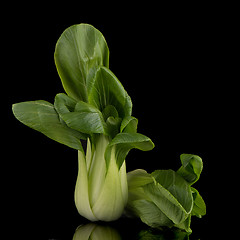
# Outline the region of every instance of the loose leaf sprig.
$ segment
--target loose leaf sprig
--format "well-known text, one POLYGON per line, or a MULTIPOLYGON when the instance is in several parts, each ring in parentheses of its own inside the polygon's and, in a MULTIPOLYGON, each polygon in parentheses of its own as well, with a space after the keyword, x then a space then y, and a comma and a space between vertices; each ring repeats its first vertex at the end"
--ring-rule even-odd
POLYGON ((182 154, 180 158, 182 162, 180 169, 176 172, 172 170, 157 170, 150 174, 149 174, 144 170, 138 169, 128 173, 129 195, 127 210, 128 214, 135 216, 140 217, 143 222, 150 226, 155 228, 168 227, 177 227, 191 233, 190 225, 191 221, 191 216, 201 217, 206 214, 206 206, 198 191, 190 186, 199 179, 203 167, 201 158, 195 155, 189 154, 182 154))

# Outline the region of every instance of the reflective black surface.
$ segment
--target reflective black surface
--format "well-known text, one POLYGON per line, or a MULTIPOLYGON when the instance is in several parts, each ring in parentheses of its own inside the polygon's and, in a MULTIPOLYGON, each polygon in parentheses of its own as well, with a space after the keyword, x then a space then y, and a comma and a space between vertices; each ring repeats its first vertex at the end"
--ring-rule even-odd
POLYGON ((144 224, 137 220, 128 219, 122 218, 117 221, 108 223, 101 222, 93 223, 86 220, 80 217, 69 219, 68 216, 63 217, 59 216, 55 218, 42 219, 38 221, 24 218, 24 220, 16 222, 10 230, 12 239, 16 238, 23 239, 42 239, 63 240, 67 239, 80 240, 94 239, 101 240, 117 240, 119 239, 126 240, 130 239, 135 240, 153 240, 157 239, 164 240, 195 240, 202 239, 200 240, 208 239, 209 229, 206 224, 206 220, 197 221, 191 225, 193 231, 191 234, 175 229, 165 229, 159 230, 150 228, 144 224))
POLYGON ((107 225, 103 225, 91 223, 84 225, 80 225, 76 230, 73 237, 73 240, 85 240, 89 239, 110 240, 131 239, 148 240, 152 239, 152 240, 156 239, 169 240, 188 240, 189 238, 189 234, 177 230, 159 231, 152 229, 144 229, 139 232, 140 233, 135 233, 135 236, 132 236, 129 234, 126 236, 123 235, 123 228, 120 232, 115 228, 113 226, 107 225))
MULTIPOLYGON (((77 174, 77 152, 52 141, 15 120, 11 111, 11 105, 17 102, 43 99, 53 103, 55 94, 64 92, 54 64, 53 56, 55 44, 61 33, 72 24, 86 22, 92 24, 104 34, 110 49, 110 68, 120 80, 133 100, 133 115, 139 119, 139 131, 153 139, 156 148, 149 152, 132 151, 127 157, 127 172, 140 167, 152 173, 155 169, 178 169, 180 165, 179 155, 184 152, 199 155, 203 160, 203 171, 200 179, 196 186, 207 205, 207 215, 201 219, 193 218, 191 225, 192 233, 188 238, 192 240, 207 239, 211 229, 217 219, 210 223, 210 218, 213 214, 214 200, 219 194, 217 190, 218 184, 215 176, 217 159, 216 154, 220 149, 214 145, 219 135, 219 118, 215 122, 219 107, 219 101, 222 97, 215 88, 219 83, 218 49, 223 45, 215 35, 219 26, 212 15, 201 11, 200 15, 194 18, 195 12, 190 16, 171 14, 161 18, 157 8, 157 13, 150 19, 142 14, 132 16, 123 23, 118 17, 115 22, 110 19, 102 20, 103 13, 99 18, 92 18, 88 11, 86 16, 80 15, 70 23, 58 21, 59 16, 44 22, 40 21, 42 16, 21 19, 17 18, 18 25, 14 28, 7 26, 6 40, 10 46, 7 60, 9 67, 7 72, 12 74, 7 79, 8 86, 3 89, 7 94, 7 117, 4 121, 3 130, 6 125, 7 137, 3 139, 9 154, 1 161, 8 166, 2 168, 4 177, 2 194, 4 215, 4 229, 9 235, 9 239, 54 239, 59 240, 72 239, 78 226, 90 223, 77 213, 74 203, 74 191, 77 174), (31 23, 35 24, 32 29, 29 25, 29 18, 31 23), (16 36, 20 36, 16 44, 16 36)), ((139 239, 139 237, 150 239, 174 239, 174 232, 164 232, 152 230, 140 222, 122 218, 115 222, 109 223, 109 227, 115 229, 122 239, 139 239)))

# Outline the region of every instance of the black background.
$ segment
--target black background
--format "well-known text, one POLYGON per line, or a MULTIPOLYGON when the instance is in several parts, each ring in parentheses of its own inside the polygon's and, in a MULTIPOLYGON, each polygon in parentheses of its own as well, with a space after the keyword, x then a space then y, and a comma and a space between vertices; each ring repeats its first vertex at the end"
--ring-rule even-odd
MULTIPOLYGON (((77 172, 77 152, 47 138, 43 135, 23 125, 14 118, 11 111, 11 105, 17 102, 43 99, 53 103, 56 94, 64 91, 56 70, 53 57, 55 45, 62 32, 69 26, 79 23, 88 23, 100 30, 106 39, 110 50, 110 68, 119 79, 132 99, 133 105, 133 114, 139 121, 138 132, 150 137, 155 144, 155 148, 149 152, 131 151, 126 160, 128 172, 139 167, 151 172, 156 169, 178 169, 180 165, 180 153, 190 153, 198 155, 203 159, 204 167, 200 180, 195 185, 207 204, 207 215, 200 219, 192 218, 193 233, 190 239, 207 239, 214 211, 214 197, 216 190, 213 174, 218 160, 217 153, 221 147, 214 144, 222 137, 219 133, 219 120, 225 97, 221 80, 227 71, 222 68, 222 61, 225 54, 224 41, 226 32, 224 11, 221 15, 215 7, 193 6, 190 10, 176 6, 165 9, 158 6, 146 8, 143 5, 141 10, 134 8, 128 11, 119 9, 116 15, 109 10, 101 13, 95 6, 95 12, 82 8, 72 21, 64 15, 69 9, 43 11, 20 12, 14 23, 8 23, 2 31, 4 43, 8 50, 3 71, 7 73, 7 108, 6 129, 8 133, 6 147, 11 146, 11 150, 7 150, 6 169, 7 173, 4 197, 9 217, 7 221, 10 227, 9 233, 17 236, 42 237, 42 239, 71 239, 77 226, 87 222, 78 214, 74 204, 74 191, 77 172)), ((112 224, 121 231, 127 240, 126 230, 131 237, 143 226, 138 222, 133 222, 124 219, 112 224)))

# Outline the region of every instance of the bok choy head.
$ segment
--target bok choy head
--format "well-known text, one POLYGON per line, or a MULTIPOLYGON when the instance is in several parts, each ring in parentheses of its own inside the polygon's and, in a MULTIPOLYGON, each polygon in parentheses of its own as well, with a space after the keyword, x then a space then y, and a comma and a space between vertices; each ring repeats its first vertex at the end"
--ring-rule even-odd
POLYGON ((75 204, 80 214, 92 221, 102 220, 107 221, 115 220, 121 216, 128 199, 128 191, 125 159, 129 151, 134 148, 146 151, 150 150, 155 146, 149 138, 137 132, 138 120, 132 116, 132 101, 121 83, 109 68, 109 52, 107 44, 102 34, 92 26, 87 24, 72 25, 62 33, 56 45, 54 57, 56 66, 64 89, 66 93, 58 93, 53 104, 42 100, 18 103, 13 105, 13 113, 20 122, 42 133, 52 139, 74 149, 78 150, 78 158, 79 168, 75 192, 75 204), (87 140, 87 148, 85 152, 82 146, 82 140, 87 140))

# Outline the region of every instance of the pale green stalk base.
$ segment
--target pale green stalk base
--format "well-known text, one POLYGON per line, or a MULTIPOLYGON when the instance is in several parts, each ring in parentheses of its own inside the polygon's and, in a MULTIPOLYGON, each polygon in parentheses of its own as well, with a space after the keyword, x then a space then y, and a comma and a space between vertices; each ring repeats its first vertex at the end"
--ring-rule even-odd
POLYGON ((95 151, 91 151, 90 141, 88 141, 86 158, 82 151, 78 151, 78 162, 79 166, 77 180, 75 190, 75 203, 79 214, 92 221, 112 221, 118 219, 122 214, 128 198, 128 190, 125 160, 119 171, 115 157, 115 149, 112 150, 108 171, 106 171, 106 165, 104 157, 105 149, 109 142, 108 136, 100 135, 97 141, 95 151))

